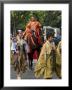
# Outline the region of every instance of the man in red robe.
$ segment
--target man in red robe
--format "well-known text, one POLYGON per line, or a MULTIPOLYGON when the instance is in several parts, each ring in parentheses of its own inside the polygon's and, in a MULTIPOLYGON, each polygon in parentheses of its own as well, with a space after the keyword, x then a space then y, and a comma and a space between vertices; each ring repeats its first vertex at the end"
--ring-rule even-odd
POLYGON ((36 38, 38 39, 38 43, 40 46, 41 42, 40 33, 41 29, 41 25, 39 21, 38 21, 33 17, 32 16, 26 27, 26 30, 29 29, 34 32, 35 32, 36 38))
MULTIPOLYGON (((41 26, 40 22, 35 19, 35 17, 31 17, 30 21, 27 23, 25 32, 23 34, 24 37, 28 36, 27 37, 28 40, 27 41, 29 45, 30 49, 30 56, 29 54, 31 61, 32 64, 33 55, 36 50, 37 50, 39 54, 40 48, 39 46, 43 43, 41 43, 40 31, 41 33, 41 26), (32 43, 31 44, 31 42, 32 42, 32 43)), ((32 65, 31 64, 31 66, 32 66, 32 65)))

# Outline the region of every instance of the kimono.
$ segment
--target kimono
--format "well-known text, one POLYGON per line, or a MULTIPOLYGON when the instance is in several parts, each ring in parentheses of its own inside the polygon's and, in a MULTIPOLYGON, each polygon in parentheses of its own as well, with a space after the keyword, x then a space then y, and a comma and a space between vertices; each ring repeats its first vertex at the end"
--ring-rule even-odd
POLYGON ((48 41, 46 41, 43 46, 41 50, 41 52, 38 60, 35 67, 34 74, 35 72, 35 77, 38 78, 42 76, 45 78, 52 78, 52 73, 53 71, 52 70, 53 64, 51 52, 52 50, 52 46, 50 42, 48 41))
POLYGON ((14 66, 15 72, 16 70, 18 74, 19 73, 22 71, 24 73, 25 72, 27 68, 26 57, 25 47, 23 47, 24 41, 25 40, 21 39, 17 36, 17 42, 16 53, 14 55, 14 66))
POLYGON ((56 55, 56 73, 59 78, 61 78, 61 41, 59 42, 56 52, 57 50, 56 55))

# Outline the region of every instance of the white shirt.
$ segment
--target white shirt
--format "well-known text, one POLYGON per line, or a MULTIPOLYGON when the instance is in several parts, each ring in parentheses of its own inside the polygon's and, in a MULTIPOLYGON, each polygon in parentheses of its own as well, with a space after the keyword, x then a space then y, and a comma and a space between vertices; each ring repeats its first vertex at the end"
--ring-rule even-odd
POLYGON ((12 41, 11 47, 11 51, 12 50, 16 51, 16 47, 17 43, 12 41))

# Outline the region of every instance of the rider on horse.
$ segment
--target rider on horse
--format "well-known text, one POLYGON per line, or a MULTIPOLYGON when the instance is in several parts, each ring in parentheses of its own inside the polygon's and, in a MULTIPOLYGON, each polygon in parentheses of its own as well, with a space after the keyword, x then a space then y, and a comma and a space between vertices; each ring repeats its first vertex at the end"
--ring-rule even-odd
POLYGON ((33 55, 35 50, 37 50, 39 52, 40 51, 40 47, 42 43, 41 42, 40 32, 41 30, 41 24, 33 17, 32 16, 26 27, 26 29, 24 33, 23 32, 24 38, 27 38, 27 42, 30 48, 30 52, 28 56, 29 56, 29 61, 31 61, 30 67, 32 68, 33 55))
MULTIPOLYGON (((38 44, 41 44, 41 40, 40 36, 41 26, 40 22, 39 22, 34 18, 36 17, 31 17, 30 21, 29 22, 26 27, 26 30, 28 30, 28 29, 32 32, 30 33, 35 33, 36 37, 38 40, 38 44)), ((26 31, 23 33, 25 34, 26 31)))

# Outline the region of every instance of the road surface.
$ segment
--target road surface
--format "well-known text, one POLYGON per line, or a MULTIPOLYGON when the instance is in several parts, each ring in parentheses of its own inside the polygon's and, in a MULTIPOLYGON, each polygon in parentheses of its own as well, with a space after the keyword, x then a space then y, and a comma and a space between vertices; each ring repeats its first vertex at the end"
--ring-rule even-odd
MULTIPOLYGON (((21 79, 36 79, 34 75, 34 70, 27 69, 27 71, 26 72, 22 74, 21 79)), ((11 79, 16 79, 16 72, 14 70, 13 66, 11 64, 11 71, 10 75, 11 79)), ((54 72, 53 77, 53 79, 58 79, 58 78, 54 72)), ((33 69, 34 67, 36 62, 34 62, 34 64, 33 69)), ((39 79, 44 79, 42 77, 39 79)))

